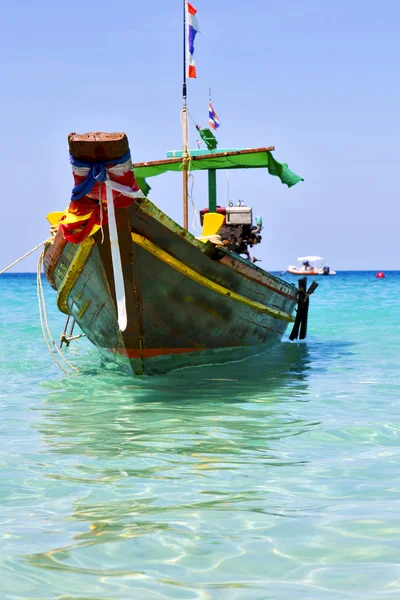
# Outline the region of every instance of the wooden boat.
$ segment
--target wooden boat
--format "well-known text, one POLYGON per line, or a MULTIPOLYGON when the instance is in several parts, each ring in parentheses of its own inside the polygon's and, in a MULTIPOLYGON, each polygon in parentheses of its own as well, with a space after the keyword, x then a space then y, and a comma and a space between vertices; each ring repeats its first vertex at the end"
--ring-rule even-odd
POLYGON ((321 257, 317 256, 304 256, 297 259, 301 264, 301 266, 296 266, 292 265, 287 268, 287 272, 294 275, 302 276, 331 276, 336 275, 336 271, 332 270, 329 266, 325 264, 325 259, 321 257))
MULTIPOLYGON (((133 178, 130 187, 133 197, 129 198, 117 190, 112 189, 114 207, 122 197, 129 204, 115 209, 115 233, 111 226, 111 210, 113 202, 106 202, 102 193, 107 183, 97 182, 91 192, 84 196, 86 214, 75 214, 75 222, 64 225, 65 213, 48 216, 56 232, 52 243, 47 245, 44 258, 45 273, 50 284, 57 292, 57 305, 61 312, 72 316, 91 342, 102 352, 128 365, 132 372, 139 374, 163 373, 180 367, 242 359, 265 351, 280 339, 288 324, 295 319, 292 315, 298 299, 298 291, 294 286, 276 277, 221 245, 208 239, 197 239, 160 210, 139 191, 133 178), (104 214, 103 226, 77 243, 68 241, 66 232, 78 237, 102 204, 104 214), (113 256, 113 247, 119 256, 122 279, 118 285, 118 269, 113 256), (92 203, 92 212, 88 211, 87 202, 92 203)), ((71 155, 79 164, 96 165, 117 161, 126 154, 128 143, 125 134, 70 134, 69 141, 71 155)), ((193 157, 192 169, 207 169, 212 180, 217 168, 248 166, 252 161, 259 166, 267 164, 271 149, 261 148, 193 157)), ((141 163, 130 168, 129 177, 136 173, 138 178, 169 170, 179 170, 183 164, 180 157, 151 163, 141 163)), ((211 187, 209 214, 216 214, 215 187, 211 187)), ((126 190, 120 179, 112 184, 126 190)), ((85 179, 84 175, 74 178, 78 183, 85 179)))
MULTIPOLYGON (((54 213, 48 216, 55 238, 45 247, 44 268, 48 281, 57 292, 57 305, 60 310, 73 318, 90 341, 102 352, 129 366, 132 372, 140 374, 164 373, 173 368, 242 359, 265 351, 278 341, 293 318, 295 305, 308 307, 305 292, 265 271, 239 254, 261 239, 259 222, 252 230, 251 211, 218 209, 216 198, 216 173, 219 169, 264 168, 290 186, 302 180, 272 156, 273 147, 241 150, 189 151, 187 138, 186 76, 193 76, 192 56, 186 61, 186 48, 189 35, 193 47, 193 29, 186 27, 186 14, 196 10, 184 0, 184 63, 182 125, 183 148, 166 159, 132 166, 126 134, 101 133, 69 134, 69 147, 75 182, 70 207, 63 213, 54 213), (160 175, 167 171, 181 172, 183 177, 183 228, 158 209, 146 196, 146 178, 160 175), (202 211, 203 231, 199 239, 188 232, 188 170, 204 170, 208 172, 209 194, 208 210, 202 211), (224 246, 220 233, 224 230, 229 237, 241 231, 240 243, 224 246), (246 212, 246 222, 239 221, 241 212, 246 212)), ((303 309, 298 311, 292 337, 297 338, 303 309)), ((304 319, 300 335, 304 338, 306 328, 304 319)))

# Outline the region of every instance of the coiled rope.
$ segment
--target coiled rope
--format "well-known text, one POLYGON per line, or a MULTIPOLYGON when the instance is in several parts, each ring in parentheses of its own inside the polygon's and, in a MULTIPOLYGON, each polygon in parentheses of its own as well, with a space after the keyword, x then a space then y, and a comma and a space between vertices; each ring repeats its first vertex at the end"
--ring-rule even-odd
POLYGON ((44 255, 44 249, 39 256, 37 268, 37 295, 38 299, 39 313, 43 336, 50 353, 58 366, 66 375, 70 372, 66 370, 55 353, 53 349, 55 349, 59 356, 66 364, 71 369, 76 372, 80 371, 70 363, 64 356, 60 349, 55 342, 52 336, 49 326, 42 279, 41 274, 44 255))
POLYGON ((201 229, 201 223, 200 225, 199 215, 194 202, 193 197, 193 189, 195 180, 194 175, 190 172, 189 172, 188 176, 191 182, 190 189, 188 193, 189 198, 192 206, 193 212, 192 225, 193 229, 201 229))
MULTIPOLYGON (((62 360, 74 371, 79 372, 79 370, 70 363, 63 355, 61 351, 56 344, 51 334, 49 326, 42 280, 41 276, 44 254, 44 250, 41 251, 37 266, 37 293, 40 319, 44 340, 52 356, 59 367, 63 372, 67 374, 69 373, 63 366, 58 358, 54 353, 52 347, 54 347, 62 360)), ((0 271, 0 275, 4 273, 44 245, 52 241, 53 237, 51 237, 46 239, 9 265, 0 271)))

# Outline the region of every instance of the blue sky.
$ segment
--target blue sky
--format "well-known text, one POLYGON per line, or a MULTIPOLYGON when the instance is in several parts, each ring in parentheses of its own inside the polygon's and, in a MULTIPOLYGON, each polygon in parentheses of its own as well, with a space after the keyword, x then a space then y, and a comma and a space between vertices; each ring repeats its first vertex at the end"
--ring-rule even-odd
MULTIPOLYGON (((351 0, 288 0, 284 3, 255 0, 246 3, 235 0, 194 0, 202 33, 196 38, 195 55, 199 79, 188 82, 188 103, 193 120, 206 127, 208 91, 212 87, 214 107, 222 123, 217 135, 220 147, 243 147, 276 146, 275 157, 306 180, 289 189, 263 171, 229 173, 230 200, 242 199, 264 217, 263 244, 256 250, 264 269, 282 270, 302 254, 323 255, 333 269, 398 269, 400 211, 395 176, 400 164, 399 127, 400 2, 392 0, 371 1, 351 0)), ((167 150, 181 148, 180 122, 182 65, 181 1, 128 2, 80 1, 21 1, 2 3, 0 26, 1 127, 0 148, 2 171, 2 224, 0 240, 0 269, 46 238, 49 231, 45 215, 68 205, 72 183, 67 147, 67 133, 98 130, 127 132, 134 161, 162 159, 167 150)), ((151 199, 174 219, 182 223, 180 175, 171 174, 152 181, 151 199)), ((192 194, 197 209, 207 206, 207 174, 197 173, 192 194)), ((228 198, 226 174, 218 173, 219 203, 224 204, 228 198)), ((16 270, 35 271, 37 254, 23 262, 16 270)), ((190 133, 194 147, 196 138, 193 126, 190 133)))

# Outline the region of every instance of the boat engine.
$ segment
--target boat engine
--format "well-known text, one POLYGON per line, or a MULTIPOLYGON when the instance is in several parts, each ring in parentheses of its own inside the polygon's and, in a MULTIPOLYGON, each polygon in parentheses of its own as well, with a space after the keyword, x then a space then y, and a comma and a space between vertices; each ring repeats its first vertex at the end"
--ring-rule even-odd
MULTIPOLYGON (((256 225, 253 225, 252 214, 252 208, 245 205, 243 201, 239 200, 236 206, 231 203, 226 207, 217 206, 217 212, 224 215, 224 222, 220 231, 220 236, 224 245, 238 254, 245 254, 249 257, 249 248, 253 248, 256 245, 261 243, 262 237, 260 233, 262 229, 262 216, 256 216, 256 225)), ((201 225, 203 224, 204 214, 208 213, 210 209, 201 209, 200 214, 201 225)))
POLYGON ((324 266, 323 269, 323 275, 329 275, 330 273, 330 267, 328 266, 324 266))

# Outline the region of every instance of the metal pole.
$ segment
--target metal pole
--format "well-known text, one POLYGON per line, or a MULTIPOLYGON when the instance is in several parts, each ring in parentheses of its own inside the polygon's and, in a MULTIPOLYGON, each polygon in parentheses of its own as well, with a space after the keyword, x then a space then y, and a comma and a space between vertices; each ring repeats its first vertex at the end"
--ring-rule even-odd
POLYGON ((209 212, 217 212, 217 206, 216 183, 216 169, 208 169, 208 177, 209 199, 209 212))
POLYGON ((182 129, 183 145, 182 162, 183 184, 183 224, 185 229, 188 229, 188 171, 187 166, 188 158, 187 135, 187 105, 186 101, 187 97, 186 72, 187 67, 186 62, 186 46, 187 42, 186 27, 186 0, 183 0, 183 98, 182 121, 182 129))
POLYGON ((183 104, 186 108, 186 73, 187 69, 186 60, 186 47, 187 43, 186 34, 186 0, 183 0, 183 104))

